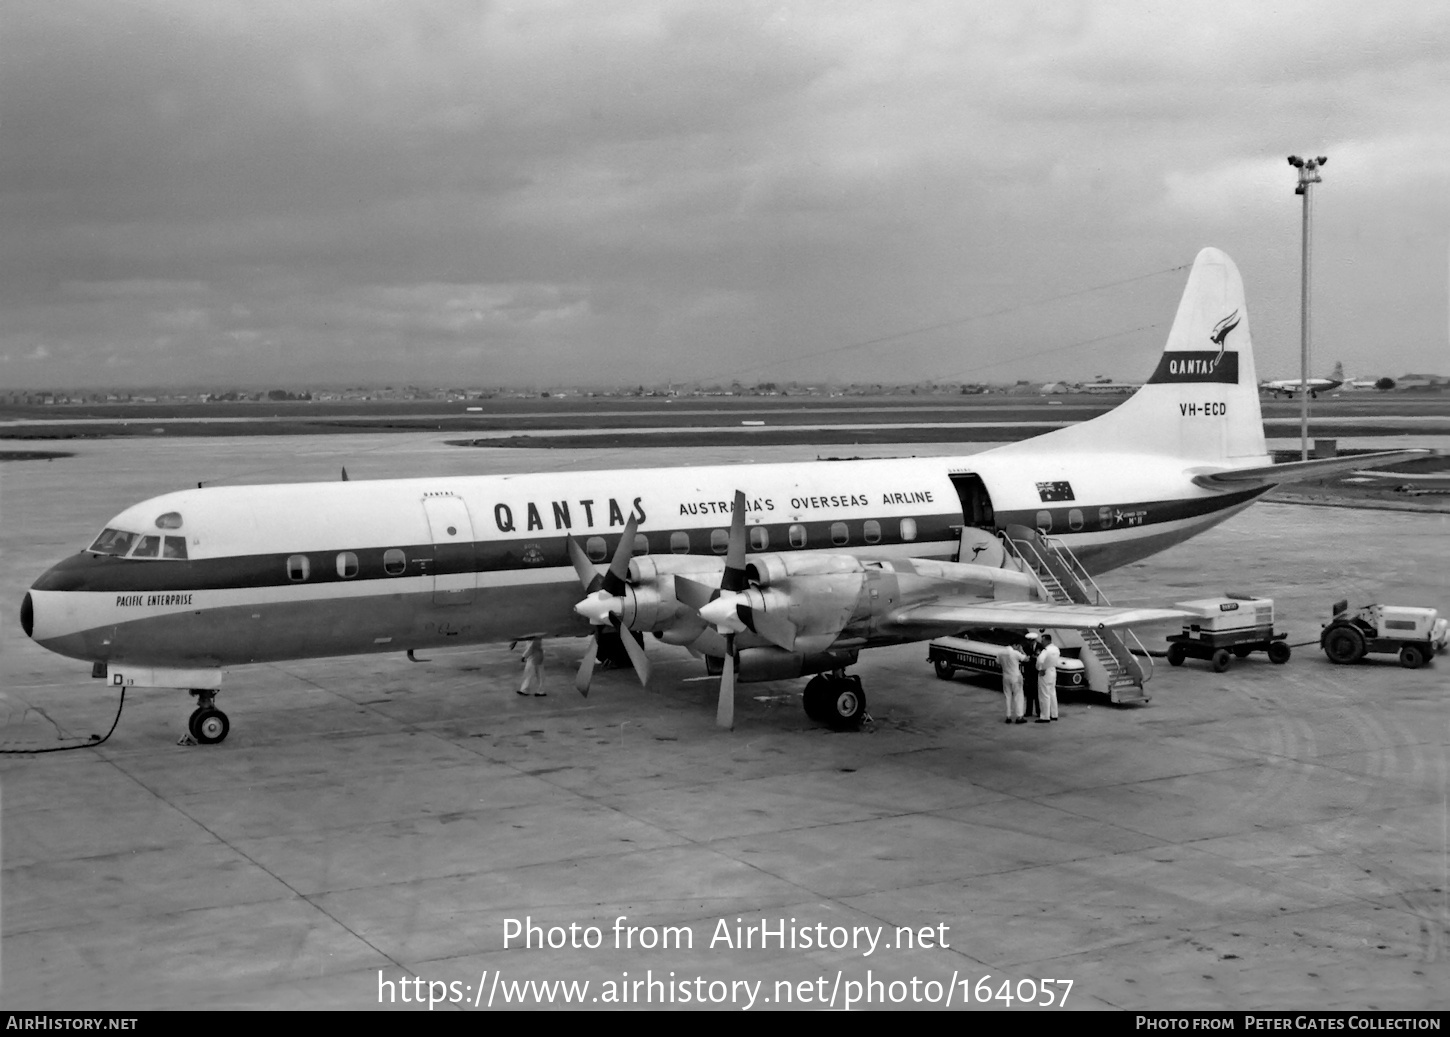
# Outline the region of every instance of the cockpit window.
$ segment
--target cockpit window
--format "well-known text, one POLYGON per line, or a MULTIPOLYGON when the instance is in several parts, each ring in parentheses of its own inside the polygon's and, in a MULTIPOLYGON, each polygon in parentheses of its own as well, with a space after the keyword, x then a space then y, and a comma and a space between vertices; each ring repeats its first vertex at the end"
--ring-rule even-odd
POLYGON ((97 538, 88 550, 96 554, 118 556, 124 556, 130 549, 137 538, 136 534, 114 529, 106 528, 97 538))
POLYGON ((165 536, 162 557, 170 559, 188 559, 186 540, 185 537, 177 536, 165 536))
POLYGON ((162 538, 158 535, 144 535, 139 538, 136 546, 132 552, 130 557, 139 558, 154 558, 158 556, 162 538))
POLYGON ((182 518, 180 514, 176 512, 167 512, 157 518, 155 524, 159 529, 179 529, 182 524, 182 518))

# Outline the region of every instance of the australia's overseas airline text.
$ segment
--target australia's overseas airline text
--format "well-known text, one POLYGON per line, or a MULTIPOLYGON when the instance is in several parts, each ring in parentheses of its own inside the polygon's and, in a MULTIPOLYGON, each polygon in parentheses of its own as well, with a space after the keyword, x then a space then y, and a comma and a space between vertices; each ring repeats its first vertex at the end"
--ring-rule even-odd
MULTIPOLYGON (((612 497, 605 499, 580 499, 572 501, 524 502, 498 502, 493 509, 494 522, 500 532, 545 530, 550 524, 555 531, 573 529, 577 520, 584 529, 598 526, 623 527, 631 513, 637 523, 644 523, 649 516, 640 496, 624 504, 612 497)), ((877 493, 855 492, 790 497, 787 504, 792 512, 871 506, 876 503, 885 506, 935 503, 935 491, 928 489, 912 489, 877 493)), ((730 515, 731 503, 725 500, 682 500, 678 505, 678 516, 730 515)), ((746 506, 748 512, 773 512, 787 508, 785 500, 779 503, 772 497, 747 499, 746 506)))

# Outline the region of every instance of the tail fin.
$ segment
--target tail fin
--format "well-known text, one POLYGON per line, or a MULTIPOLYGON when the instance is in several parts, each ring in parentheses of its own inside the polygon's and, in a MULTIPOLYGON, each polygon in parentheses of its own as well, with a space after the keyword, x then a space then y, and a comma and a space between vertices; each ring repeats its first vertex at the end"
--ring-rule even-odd
POLYGON ((1065 451, 1104 450, 1175 456, 1197 463, 1242 465, 1268 462, 1242 277, 1231 259, 1218 249, 1204 247, 1195 260, 1159 363, 1144 386, 1116 409, 1084 423, 1030 440, 1034 450, 1047 446, 1065 451))

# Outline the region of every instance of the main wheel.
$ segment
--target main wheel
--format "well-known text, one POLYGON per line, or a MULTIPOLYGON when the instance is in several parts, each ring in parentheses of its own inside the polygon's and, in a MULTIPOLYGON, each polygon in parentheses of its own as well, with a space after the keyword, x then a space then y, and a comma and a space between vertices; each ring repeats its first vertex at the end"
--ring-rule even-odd
POLYGON ((198 718, 204 710, 204 707, 198 706, 190 715, 187 722, 187 727, 188 731, 195 740, 200 741, 197 732, 196 726, 198 718))
POLYGON ((190 726, 193 736, 199 744, 216 744, 224 740, 229 732, 229 722, 225 713, 213 707, 204 707, 194 712, 190 726))
POLYGON ((1267 650, 1267 654, 1270 662, 1277 665, 1281 665, 1288 662, 1291 656, 1291 651, 1290 647, 1286 642, 1280 641, 1275 641, 1270 643, 1267 650))
POLYGON ((1181 666, 1187 657, 1187 650, 1183 644, 1179 643, 1174 643, 1170 645, 1167 654, 1167 659, 1170 665, 1176 667, 1181 666))
POLYGON ((858 729, 865 715, 866 701, 859 677, 853 676, 845 676, 831 680, 830 696, 827 700, 825 722, 834 730, 842 731, 858 729))
POLYGON ((828 701, 831 694, 830 680, 825 674, 817 674, 810 679, 803 690, 803 707, 806 714, 811 720, 823 723, 827 720, 828 701))
POLYGON ((1212 668, 1214 672, 1222 673, 1228 669, 1231 663, 1231 657, 1228 649, 1220 648, 1214 652, 1210 660, 1212 668))
POLYGON ((1352 626, 1342 625, 1333 628, 1326 633, 1323 640, 1324 651, 1331 662, 1338 664, 1353 664, 1365 655, 1364 637, 1352 626))
POLYGON ((934 665, 935 673, 938 679, 945 680, 952 680, 956 669, 944 659, 934 659, 934 665))
POLYGON ((1402 667, 1413 669, 1420 667, 1426 660, 1426 653, 1420 647, 1413 645, 1404 645, 1399 654, 1399 660, 1402 667))

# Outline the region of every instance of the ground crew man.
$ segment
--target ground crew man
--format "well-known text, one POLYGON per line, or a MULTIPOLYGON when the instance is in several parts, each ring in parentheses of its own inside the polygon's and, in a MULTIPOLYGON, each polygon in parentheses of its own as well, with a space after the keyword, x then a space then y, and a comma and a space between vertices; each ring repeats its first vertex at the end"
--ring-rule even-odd
MULTIPOLYGON (((521 661, 524 667, 523 680, 517 694, 522 695, 545 696, 544 681, 544 653, 541 638, 532 638, 525 641, 521 661)), ((514 642, 511 648, 519 643, 514 642)))
POLYGON ((1023 673, 1022 667, 1026 660, 1026 655, 1013 645, 1009 644, 999 650, 998 659, 1002 674, 1007 723, 1025 723, 1024 710, 1023 673))
POLYGON ((1040 715, 1037 722, 1050 722, 1058 719, 1057 693, 1057 664, 1061 656, 1060 650, 1052 642, 1050 635, 1044 634, 1042 638, 1042 647, 1038 654, 1037 668, 1040 675, 1039 686, 1039 705, 1040 715))

